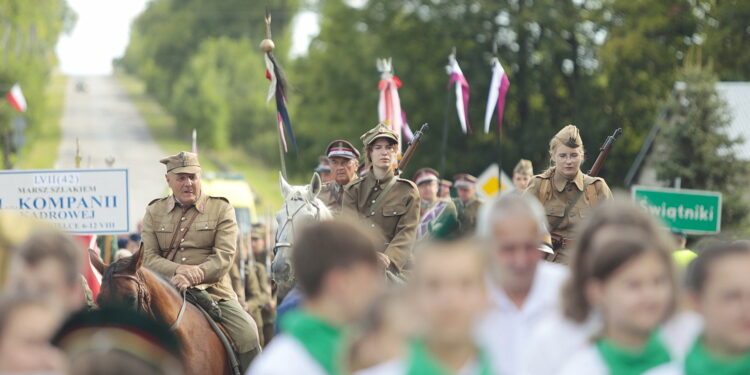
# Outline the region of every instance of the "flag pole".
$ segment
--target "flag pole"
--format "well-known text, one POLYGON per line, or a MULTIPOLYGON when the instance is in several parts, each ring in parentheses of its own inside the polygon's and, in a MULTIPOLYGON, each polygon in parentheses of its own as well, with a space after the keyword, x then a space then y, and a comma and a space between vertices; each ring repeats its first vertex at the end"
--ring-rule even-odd
MULTIPOLYGON (((275 48, 275 44, 272 40, 271 25, 272 18, 270 13, 266 10, 265 23, 265 34, 266 38, 260 44, 260 49, 266 54, 266 58, 268 61, 269 56, 275 48)), ((277 98, 276 119, 276 124, 278 127, 278 135, 277 133, 280 159, 280 163, 282 176, 286 179, 287 177, 285 161, 285 151, 282 130, 280 123, 281 119, 279 115, 278 100, 283 98, 277 98)), ((272 80, 272 86, 271 90, 275 90, 275 95, 280 95, 277 88, 275 87, 276 83, 275 80, 272 80)), ((275 76, 273 71, 267 73, 275 76)), ((275 66, 271 66, 270 69, 275 70, 275 66)), ((270 100, 271 96, 267 99, 270 100)))
MULTIPOLYGON (((440 175, 443 176, 445 172, 446 157, 447 149, 448 130, 449 118, 449 111, 451 95, 451 84, 449 84, 446 90, 446 102, 444 106, 444 112, 443 133, 441 150, 440 175)), ((456 52, 456 48, 455 45, 452 49, 451 56, 455 56, 456 52)))

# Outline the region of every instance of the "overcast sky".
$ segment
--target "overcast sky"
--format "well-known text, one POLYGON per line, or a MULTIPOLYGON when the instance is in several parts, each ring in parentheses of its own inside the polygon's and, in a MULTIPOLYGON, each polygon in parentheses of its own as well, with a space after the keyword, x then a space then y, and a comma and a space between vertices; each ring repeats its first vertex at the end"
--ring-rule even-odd
MULTIPOLYGON (((67 0, 69 5, 78 14, 77 22, 73 31, 70 35, 63 35, 57 46, 57 53, 60 60, 60 68, 63 73, 73 75, 97 75, 110 74, 112 70, 111 63, 112 59, 123 55, 128 42, 130 25, 133 19, 144 10, 149 0, 67 0)), ((292 49, 292 55, 304 54, 311 38, 317 34, 318 30, 317 14, 307 11, 299 14, 294 21, 294 29, 292 49)))

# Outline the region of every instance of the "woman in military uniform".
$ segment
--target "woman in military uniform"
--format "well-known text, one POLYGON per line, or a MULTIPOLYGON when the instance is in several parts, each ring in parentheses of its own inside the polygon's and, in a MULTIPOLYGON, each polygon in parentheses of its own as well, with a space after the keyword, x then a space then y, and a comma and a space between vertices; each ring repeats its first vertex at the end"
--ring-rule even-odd
POLYGON ((513 173, 512 181, 515 188, 522 192, 526 190, 533 175, 533 169, 531 161, 526 159, 521 159, 515 167, 513 173))
POLYGON ((578 128, 574 125, 567 125, 552 138, 549 144, 549 152, 552 166, 543 173, 533 177, 526 192, 535 195, 542 203, 546 211, 554 254, 548 254, 547 260, 558 263, 567 264, 573 227, 586 216, 591 207, 604 200, 612 198, 611 190, 602 178, 588 176, 581 171, 581 165, 584 160, 585 152, 578 128))
POLYGON ((420 198, 416 185, 409 180, 398 178, 395 174, 396 157, 398 140, 397 134, 381 123, 361 137, 365 148, 365 159, 367 170, 366 175, 346 186, 343 201, 343 214, 348 215, 356 215, 367 223, 369 227, 376 229, 380 240, 379 247, 381 261, 391 271, 399 275, 410 259, 412 247, 415 241, 419 215, 420 198))

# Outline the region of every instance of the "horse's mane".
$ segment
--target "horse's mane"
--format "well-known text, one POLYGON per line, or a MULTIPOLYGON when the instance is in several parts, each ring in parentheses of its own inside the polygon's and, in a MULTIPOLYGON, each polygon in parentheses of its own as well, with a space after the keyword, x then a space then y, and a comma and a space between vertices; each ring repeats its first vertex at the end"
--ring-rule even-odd
MULTIPOLYGON (((106 268, 104 275, 102 275, 102 283, 106 280, 111 282, 114 274, 118 274, 131 267, 136 260, 136 256, 134 255, 129 257, 123 258, 112 263, 106 268)), ((164 289, 178 298, 179 294, 177 290, 166 276, 152 270, 145 266, 142 266, 138 269, 142 271, 145 277, 153 276, 153 279, 163 284, 164 289)))

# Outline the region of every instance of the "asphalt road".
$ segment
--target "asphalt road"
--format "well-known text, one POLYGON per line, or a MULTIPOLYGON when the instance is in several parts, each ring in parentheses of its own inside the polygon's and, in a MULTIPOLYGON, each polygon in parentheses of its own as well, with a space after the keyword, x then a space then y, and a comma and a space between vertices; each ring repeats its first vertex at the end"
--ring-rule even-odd
POLYGON ((164 166, 157 161, 166 155, 153 140, 143 119, 118 82, 112 76, 91 76, 87 77, 70 77, 66 91, 65 101, 61 123, 62 134, 58 157, 54 169, 75 169, 76 138, 80 143, 81 168, 87 169, 123 168, 128 170, 129 196, 130 230, 135 232, 137 223, 143 218, 147 204, 153 199, 164 195, 166 187, 164 176, 164 166), (80 81, 85 82, 87 88, 86 92, 78 92, 75 85, 80 81))

